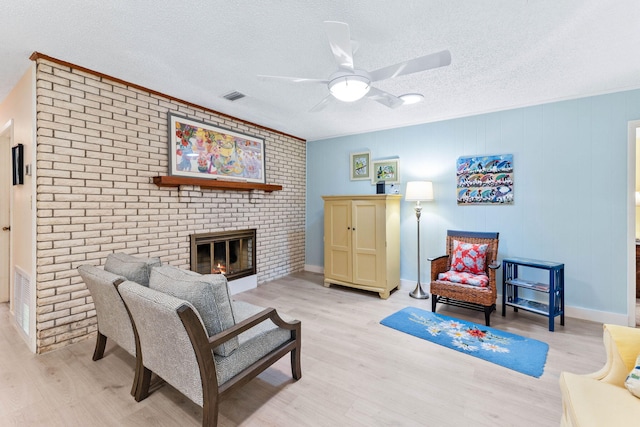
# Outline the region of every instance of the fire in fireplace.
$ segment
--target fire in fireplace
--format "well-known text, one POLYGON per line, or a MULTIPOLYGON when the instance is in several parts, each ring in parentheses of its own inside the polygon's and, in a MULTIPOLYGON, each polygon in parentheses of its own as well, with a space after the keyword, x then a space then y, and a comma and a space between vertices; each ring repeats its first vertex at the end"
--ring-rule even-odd
POLYGON ((225 274, 228 280, 231 280, 251 275, 256 274, 256 229, 195 234, 191 235, 191 270, 203 274, 225 274))

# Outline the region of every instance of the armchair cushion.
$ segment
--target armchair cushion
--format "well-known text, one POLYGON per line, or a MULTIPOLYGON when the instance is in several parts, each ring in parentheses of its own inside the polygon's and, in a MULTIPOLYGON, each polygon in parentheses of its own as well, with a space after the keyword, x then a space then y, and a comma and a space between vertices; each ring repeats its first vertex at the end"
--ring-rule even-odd
MULTIPOLYGON (((217 378, 219 384, 224 384, 243 370, 270 352, 275 348, 289 341, 291 337, 291 331, 286 329, 280 328, 270 320, 266 320, 242 333, 238 337, 239 345, 238 350, 234 352, 227 357, 223 357, 219 355, 214 355, 217 369, 216 370, 217 378)), ((252 316, 261 312, 265 308, 256 306, 246 302, 240 301, 233 301, 232 303, 237 319, 238 323, 252 316)), ((281 318, 286 321, 294 320, 281 314, 281 318)))
POLYGON ((451 271, 464 272, 474 274, 484 273, 486 269, 486 255, 488 247, 488 244, 480 244, 468 243, 456 240, 453 241, 453 250, 451 262, 451 271))
MULTIPOLYGON (((149 287, 177 298, 190 302, 195 308, 201 317, 207 332, 210 337, 235 325, 236 323, 231 303, 226 277, 221 274, 211 274, 205 275, 171 266, 160 266, 152 269, 149 287)), ((234 337, 214 349, 214 353, 223 356, 228 356, 239 347, 238 339, 234 337)))
POLYGON ((438 280, 462 284, 466 284, 474 286, 483 287, 487 287, 489 283, 489 277, 485 274, 474 274, 466 272, 449 271, 438 274, 438 280))
POLYGON ((149 280, 152 267, 161 265, 161 262, 159 258, 140 258, 124 253, 114 253, 108 255, 104 268, 104 270, 124 277, 128 280, 138 283, 144 286, 149 286, 149 280))

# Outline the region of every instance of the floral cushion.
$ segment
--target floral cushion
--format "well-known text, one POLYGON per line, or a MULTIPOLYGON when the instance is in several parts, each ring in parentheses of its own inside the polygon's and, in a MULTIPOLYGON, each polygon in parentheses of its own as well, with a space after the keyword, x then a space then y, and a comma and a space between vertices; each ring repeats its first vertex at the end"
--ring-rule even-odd
POLYGON ((485 274, 486 256, 488 244, 476 244, 461 242, 457 240, 454 240, 454 245, 451 262, 451 271, 464 272, 475 274, 485 274))
POLYGON ((466 272, 458 272, 450 270, 444 273, 440 273, 438 276, 438 280, 447 281, 455 283, 465 284, 474 286, 483 287, 487 287, 489 283, 489 279, 487 275, 483 274, 473 274, 466 272))

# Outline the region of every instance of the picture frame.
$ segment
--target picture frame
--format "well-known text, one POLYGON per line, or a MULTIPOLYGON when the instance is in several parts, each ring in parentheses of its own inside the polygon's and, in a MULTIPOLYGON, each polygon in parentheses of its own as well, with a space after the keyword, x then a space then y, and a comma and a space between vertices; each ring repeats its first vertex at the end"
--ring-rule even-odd
POLYGON ((514 171, 513 154, 464 156, 458 158, 456 162, 456 197, 458 205, 510 205, 514 203, 514 171))
POLYGON ((393 159, 375 160, 372 162, 371 175, 371 180, 374 185, 379 181, 383 181, 387 184, 396 184, 400 182, 399 158, 393 159))
POLYGON ((217 180, 226 180, 261 183, 266 183, 265 154, 265 143, 264 139, 170 113, 168 117, 169 141, 169 175, 217 180))
POLYGON ((363 152, 350 153, 350 180, 371 180, 371 159, 369 151, 361 151, 363 152))
POLYGON ((12 169, 13 185, 24 185, 24 144, 18 144, 12 147, 12 169))

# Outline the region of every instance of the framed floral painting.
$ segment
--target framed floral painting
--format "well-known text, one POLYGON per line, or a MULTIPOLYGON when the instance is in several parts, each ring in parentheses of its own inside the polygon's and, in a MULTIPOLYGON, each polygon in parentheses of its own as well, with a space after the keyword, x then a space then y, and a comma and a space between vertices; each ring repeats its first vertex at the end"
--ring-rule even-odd
POLYGON ((372 183, 375 184, 380 181, 385 181, 386 184, 394 184, 400 182, 399 173, 399 159, 395 159, 379 160, 373 161, 372 166, 372 183))
POLYGON ((265 183, 265 144, 263 139, 222 128, 206 123, 182 117, 169 113, 169 174, 176 176, 215 179, 235 180, 248 182, 265 183))
POLYGON ((371 167, 370 160, 370 151, 363 151, 365 152, 351 153, 350 158, 350 180, 369 180, 371 167))

